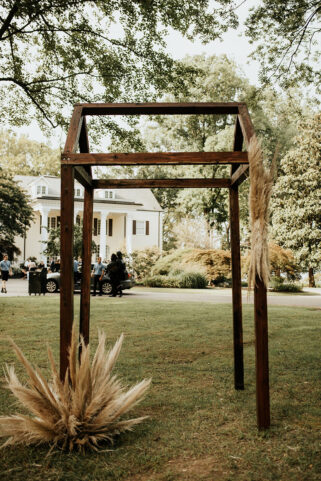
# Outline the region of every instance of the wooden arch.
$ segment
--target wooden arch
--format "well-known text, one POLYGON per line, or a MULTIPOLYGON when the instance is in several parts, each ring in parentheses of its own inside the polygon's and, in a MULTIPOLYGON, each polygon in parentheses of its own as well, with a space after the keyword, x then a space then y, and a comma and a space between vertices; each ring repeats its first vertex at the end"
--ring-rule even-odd
MULTIPOLYGON (((80 333, 84 336, 85 342, 89 343, 91 245, 93 210, 93 189, 127 188, 179 187, 210 188, 216 187, 229 189, 232 272, 232 286, 235 389, 244 390, 242 314, 238 187, 248 177, 248 153, 242 151, 244 142, 247 148, 251 137, 256 135, 245 103, 153 103, 131 104, 99 104, 76 104, 71 119, 64 151, 61 157, 61 272, 60 295, 60 376, 64 378, 68 363, 68 349, 70 345, 73 320, 73 235, 74 213, 74 177, 84 186, 82 284, 80 307, 80 333), (86 123, 86 116, 126 115, 156 115, 226 114, 236 116, 233 151, 229 152, 127 153, 90 153, 86 123), (193 165, 198 164, 209 165, 218 164, 231 164, 231 174, 229 178, 155 179, 93 179, 91 173, 91 166, 100 165, 193 165)), ((256 367, 256 388, 257 422, 259 430, 270 427, 267 309, 267 293, 263 282, 257 277, 254 293, 256 367)))

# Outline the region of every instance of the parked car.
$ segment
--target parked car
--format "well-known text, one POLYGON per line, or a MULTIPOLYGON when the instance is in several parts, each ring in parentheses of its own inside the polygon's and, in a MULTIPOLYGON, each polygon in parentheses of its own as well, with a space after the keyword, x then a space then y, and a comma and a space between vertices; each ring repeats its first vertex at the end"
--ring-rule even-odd
MULTIPOLYGON (((52 272, 47 274, 46 289, 48 293, 54 293, 59 291, 60 285, 60 272, 52 272)), ((127 279, 121 281, 121 286, 123 290, 129 289, 135 285, 135 281, 133 275, 126 271, 127 279)), ((111 293, 112 287, 108 274, 104 274, 102 282, 102 292, 107 295, 111 293)), ((74 284, 74 291, 81 291, 81 273, 79 273, 79 279, 74 284)), ((93 277, 91 280, 91 289, 93 289, 93 277)))

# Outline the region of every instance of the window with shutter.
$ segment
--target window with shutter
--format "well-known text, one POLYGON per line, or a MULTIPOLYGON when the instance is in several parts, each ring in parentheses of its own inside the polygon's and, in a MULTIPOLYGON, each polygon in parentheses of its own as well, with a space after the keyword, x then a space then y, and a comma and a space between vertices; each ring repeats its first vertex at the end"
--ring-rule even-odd
POLYGON ((133 220, 133 230, 132 228, 133 232, 133 235, 136 235, 136 220, 133 220))
POLYGON ((60 221, 61 217, 59 216, 57 216, 57 227, 61 226, 60 225, 60 221))
POLYGON ((97 219, 97 235, 100 235, 101 231, 101 220, 99 219, 97 219))
POLYGON ((146 235, 149 235, 150 232, 149 227, 149 221, 146 221, 146 235))
POLYGON ((97 223, 98 219, 96 218, 93 219, 94 223, 93 230, 94 231, 93 234, 95 236, 97 236, 97 227, 98 221, 97 223))
POLYGON ((133 222, 136 222, 136 235, 145 235, 145 222, 143 221, 139 221, 137 220, 133 222))

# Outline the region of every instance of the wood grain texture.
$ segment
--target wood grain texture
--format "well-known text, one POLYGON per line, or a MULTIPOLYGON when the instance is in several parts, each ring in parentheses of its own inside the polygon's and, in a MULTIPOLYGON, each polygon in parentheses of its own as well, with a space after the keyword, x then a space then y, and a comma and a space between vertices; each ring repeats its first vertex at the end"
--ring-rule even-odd
POLYGON ((70 346, 74 312, 73 305, 74 282, 73 269, 73 234, 74 212, 74 168, 71 166, 61 166, 61 247, 60 258, 61 262, 60 279, 60 376, 63 381, 68 365, 68 350, 70 346))
POLYGON ((168 152, 164 153, 159 153, 77 153, 79 154, 72 153, 68 154, 64 153, 62 156, 62 163, 70 165, 188 165, 211 164, 220 164, 225 165, 237 163, 238 164, 244 164, 248 163, 248 157, 247 152, 184 152, 174 153, 168 152))
POLYGON ((229 103, 218 103, 147 103, 107 104, 101 103, 89 104, 76 104, 82 107, 84 115, 167 115, 179 115, 183 114, 187 115, 194 114, 237 114, 239 107, 243 103, 237 103, 233 102, 229 103))
POLYGON ((255 332, 256 371, 256 395, 257 417, 257 422, 259 430, 270 428, 270 406, 269 383, 269 367, 268 344, 268 326, 267 303, 267 293, 266 288, 262 280, 256 275, 256 284, 254 288, 255 332))
POLYGON ((75 178, 82 186, 86 188, 87 187, 91 188, 92 186, 92 180, 90 172, 89 174, 88 172, 84 166, 75 166, 74 169, 74 174, 75 178))
MULTIPOLYGON (((82 176, 87 181, 83 184, 85 188, 84 196, 83 215, 83 234, 82 257, 82 278, 80 302, 79 334, 84 338, 85 344, 89 344, 90 330, 90 302, 91 280, 91 251, 92 233, 93 211, 93 191, 92 184, 91 167, 89 166, 82 167, 78 165, 77 169, 82 169, 82 176)), ((81 153, 89 153, 89 144, 87 127, 86 123, 86 119, 84 116, 79 139, 79 147, 81 153)), ((79 346, 79 357, 81 353, 79 346)))
POLYGON ((80 312, 80 321, 79 332, 84 338, 85 344, 89 344, 90 330, 90 296, 91 274, 91 251, 92 233, 93 211, 93 189, 89 187, 86 187, 84 197, 83 226, 83 235, 82 258, 82 280, 81 289, 80 312))
POLYGON ((83 121, 82 112, 82 107, 77 105, 74 109, 71 120, 69 126, 65 145, 64 152, 71 153, 76 152, 78 146, 79 138, 83 121))
POLYGON ((230 222, 231 244, 232 278, 232 294, 233 316, 233 334, 234 356, 234 379, 235 389, 242 390, 244 389, 244 372, 243 349, 242 306, 241 281, 241 267, 240 244, 239 215, 239 205, 238 186, 230 187, 229 193, 230 207, 230 222))
POLYGON ((247 150, 248 149, 250 140, 253 135, 255 135, 255 131, 246 104, 243 104, 239 106, 239 113, 238 117, 246 146, 247 150))
POLYGON ((221 188, 229 188, 230 184, 230 179, 226 178, 219 179, 203 178, 188 178, 184 179, 105 179, 93 180, 93 187, 96 189, 103 189, 116 188, 114 189, 147 188, 210 188, 214 187, 221 188))

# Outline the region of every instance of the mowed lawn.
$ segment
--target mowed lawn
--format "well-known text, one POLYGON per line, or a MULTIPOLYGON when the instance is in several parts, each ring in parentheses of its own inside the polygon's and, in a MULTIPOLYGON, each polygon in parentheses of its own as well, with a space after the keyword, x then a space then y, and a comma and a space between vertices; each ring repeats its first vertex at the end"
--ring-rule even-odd
MULTIPOLYGON (((131 412, 132 416, 150 415, 149 419, 134 430, 119 437, 113 446, 105 444, 102 452, 83 455, 57 451, 47 457, 47 447, 20 447, 6 448, 0 451, 0 480, 90 480, 163 481, 190 480, 194 481, 235 480, 321 480, 320 422, 321 416, 320 361, 321 311, 316 309, 271 307, 269 311, 271 404, 272 426, 269 431, 258 432, 256 426, 255 399, 255 364, 253 314, 253 306, 246 305, 243 310, 244 318, 245 391, 235 391, 233 387, 232 326, 231 306, 205 303, 161 302, 125 298, 121 299, 98 298, 92 299, 91 335, 92 347, 96 347, 98 327, 105 330, 110 344, 124 331, 125 341, 115 372, 129 385, 148 377, 153 377, 152 386, 146 399, 131 412)), ((15 362, 18 374, 23 372, 5 337, 12 336, 31 361, 48 373, 46 342, 50 344, 58 361, 59 331, 59 299, 44 297, 6 298, 0 298, 0 364, 15 362)), ((0 390, 0 414, 14 413, 17 409, 12 396, 2 383, 0 390)), ((79 297, 75 296, 75 310, 78 315, 79 297)))

